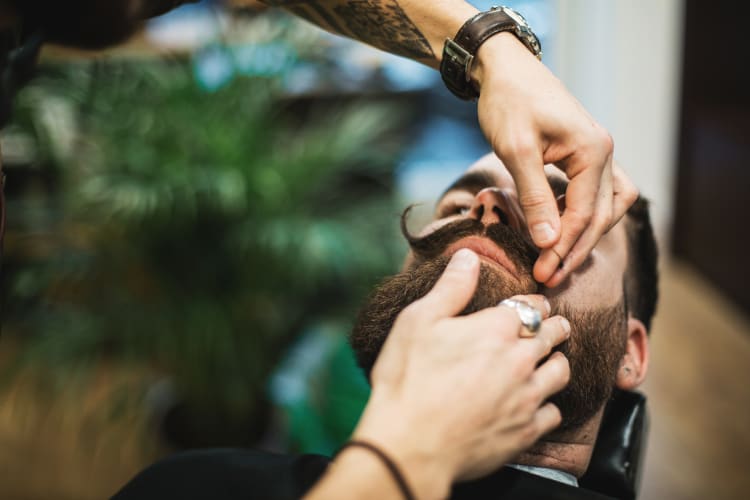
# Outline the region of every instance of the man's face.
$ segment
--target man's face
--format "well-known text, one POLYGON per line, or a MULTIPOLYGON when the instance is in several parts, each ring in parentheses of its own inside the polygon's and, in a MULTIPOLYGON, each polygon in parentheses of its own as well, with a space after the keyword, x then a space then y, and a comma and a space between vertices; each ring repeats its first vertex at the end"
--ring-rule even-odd
MULTIPOLYGON (((538 252, 531 242, 518 200, 515 184, 506 167, 493 155, 487 155, 474 164, 444 192, 437 204, 432 222, 418 232, 419 236, 425 236, 446 225, 468 219, 479 220, 486 225, 500 222, 521 234, 524 240, 538 252)), ((627 265, 627 237, 623 220, 602 237, 583 265, 558 287, 548 290, 535 283, 531 275, 531 269, 523 270, 520 277, 526 289, 537 290, 547 296, 553 304, 568 305, 576 309, 588 309, 604 306, 613 306, 623 299, 622 279, 627 265)), ((565 193, 568 181, 564 173, 554 166, 546 165, 545 171, 561 211, 565 208, 565 193)), ((486 255, 482 245, 489 242, 471 239, 455 243, 450 250, 450 255, 463 246, 474 250, 487 265, 496 264, 490 255, 486 255)), ((410 250, 404 265, 405 270, 420 257, 410 250)))
MULTIPOLYGON (((627 263, 627 238, 624 224, 620 222, 602 238, 584 264, 559 287, 549 290, 533 281, 532 268, 539 251, 531 242, 518 200, 514 181, 507 170, 494 155, 488 155, 470 167, 465 174, 449 187, 438 202, 432 221, 414 237, 406 233, 411 248, 401 273, 384 281, 365 303, 351 337, 351 341, 360 362, 367 370, 371 366, 398 314, 404 307, 428 292, 441 274, 451 255, 461 248, 469 248, 479 255, 482 263, 477 289, 470 303, 461 314, 468 314, 484 308, 496 306, 501 300, 517 294, 542 293, 549 298, 554 314, 562 314, 570 320, 572 327, 571 338, 558 348, 568 357, 571 367, 571 382, 565 390, 553 397, 563 416, 561 430, 574 429, 589 420, 602 406, 611 393, 619 363, 624 353, 627 334, 623 290, 623 276, 627 263)), ((545 170, 560 207, 564 210, 564 196, 568 178, 554 166, 546 166, 545 170)))

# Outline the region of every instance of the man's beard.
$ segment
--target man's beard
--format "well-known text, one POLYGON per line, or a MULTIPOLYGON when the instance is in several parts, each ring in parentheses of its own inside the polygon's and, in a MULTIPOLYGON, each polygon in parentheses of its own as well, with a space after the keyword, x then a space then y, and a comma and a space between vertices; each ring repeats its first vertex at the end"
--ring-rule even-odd
MULTIPOLYGON (((473 219, 466 219, 443 227, 422 238, 409 235, 402 223, 402 228, 415 256, 415 261, 407 270, 385 280, 374 290, 361 309, 350 337, 350 341, 359 364, 368 375, 398 315, 404 308, 430 291, 441 275, 450 259, 443 251, 452 243, 467 236, 484 235, 503 249, 518 271, 519 281, 507 276, 485 263, 481 264, 477 288, 471 300, 459 315, 466 315, 488 307, 494 307, 501 301, 514 295, 536 293, 537 286, 531 274, 537 251, 520 232, 504 224, 486 226, 473 219)), ((564 304, 553 304, 553 314, 561 314, 569 320, 572 328, 571 337, 553 350, 563 353, 569 359, 571 374, 570 384, 550 399, 560 410, 564 420, 556 432, 575 430, 591 419, 602 407, 611 394, 620 360, 625 353, 626 333, 626 316, 624 302, 612 306, 581 311, 564 304)))

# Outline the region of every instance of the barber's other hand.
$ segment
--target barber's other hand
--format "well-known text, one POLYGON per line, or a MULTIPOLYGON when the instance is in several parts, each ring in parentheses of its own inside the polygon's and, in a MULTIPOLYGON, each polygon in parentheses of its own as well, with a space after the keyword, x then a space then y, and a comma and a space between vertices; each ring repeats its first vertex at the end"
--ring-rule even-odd
POLYGON ((638 194, 632 183, 613 161, 613 142, 611 136, 586 111, 555 76, 540 62, 511 33, 501 33, 490 38, 479 49, 471 74, 479 86, 478 114, 480 125, 495 152, 509 169, 517 185, 520 203, 527 220, 532 239, 543 250, 534 268, 534 278, 550 287, 557 286, 570 272, 580 266, 603 234, 623 216, 638 194), (564 170, 570 180, 565 197, 565 208, 561 216, 554 196, 546 179, 543 166, 551 162, 564 170))
MULTIPOLYGON (((559 424, 561 420, 559 409, 544 400, 567 385, 569 369, 567 358, 557 352, 540 365, 536 366, 554 347, 569 336, 569 323, 559 316, 545 319, 535 338, 519 338, 522 326, 515 310, 500 306, 483 310, 468 316, 455 317, 468 303, 475 290, 480 261, 474 252, 464 249, 456 253, 431 292, 409 306, 399 315, 372 371, 372 394, 353 437, 374 442, 391 455, 404 470, 407 480, 419 498, 446 497, 452 481, 482 476, 498 468, 559 424)), ((542 296, 524 296, 519 298, 529 301, 547 317, 548 311, 542 296)))

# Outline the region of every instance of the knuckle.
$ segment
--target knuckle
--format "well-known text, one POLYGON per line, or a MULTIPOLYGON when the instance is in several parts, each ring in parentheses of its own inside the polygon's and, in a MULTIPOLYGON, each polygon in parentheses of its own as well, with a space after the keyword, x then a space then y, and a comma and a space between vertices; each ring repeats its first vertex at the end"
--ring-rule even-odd
POLYGON ((518 315, 516 315, 510 308, 503 305, 499 305, 496 307, 491 307, 486 310, 487 319, 495 324, 498 324, 502 325, 508 323, 509 320, 518 315))
POLYGON ((504 349, 513 348, 514 344, 518 341, 521 324, 517 317, 511 318, 506 315, 499 316, 499 320, 492 328, 492 336, 497 342, 497 349, 504 349))
POLYGON ((554 343, 552 338, 546 336, 540 339, 541 341, 542 339, 542 344, 545 354, 550 353, 553 347, 554 347, 554 343))
POLYGON ((533 136, 527 135, 529 136, 522 136, 516 139, 512 146, 513 152, 519 157, 527 157, 532 156, 537 153, 538 149, 537 141, 535 141, 533 136))
POLYGON ((614 151, 614 140, 611 134, 606 131, 605 129, 600 127, 600 135, 599 142, 604 151, 607 155, 611 155, 614 151))
POLYGON ((639 198, 640 194, 639 190, 632 184, 627 187, 623 193, 623 195, 628 205, 629 206, 633 204, 639 198))
POLYGON ((608 208, 597 211, 591 219, 590 226, 599 232, 603 233, 609 226, 613 218, 613 213, 610 205, 608 208))
POLYGON ((577 231, 581 231, 590 224, 594 214, 592 209, 581 210, 580 208, 570 207, 566 208, 567 221, 568 225, 577 231))
POLYGON ((559 426, 562 422, 562 416, 561 412, 557 406, 553 404, 550 407, 551 420, 553 424, 554 428, 555 427, 559 426))
POLYGON ((529 134, 518 134, 510 140, 503 143, 500 148, 500 153, 509 156, 507 157, 522 158, 532 155, 537 154, 539 147, 533 135, 529 134))
POLYGON ((505 332, 510 332, 515 335, 522 324, 517 313, 509 307, 504 305, 499 305, 498 307, 492 308, 493 312, 493 316, 491 319, 496 322, 496 324, 503 326, 502 331, 505 332))
POLYGON ((589 146, 593 149, 600 151, 607 155, 613 154, 614 148, 614 140, 611 134, 599 123, 595 123, 593 131, 589 138, 589 146))
POLYGON ((533 420, 531 420, 522 428, 520 438, 525 447, 532 445, 537 439, 541 432, 539 428, 539 424, 533 420))
POLYGON ((531 349, 521 349, 514 355, 514 363, 512 367, 513 372, 521 379, 526 379, 534 372, 536 363, 536 357, 531 349))
POLYGON ((549 353, 554 345, 552 335, 553 337, 553 332, 549 330, 539 335, 534 339, 538 342, 541 348, 545 355, 549 353))
MULTIPOLYGON (((605 159, 614 153, 614 140, 607 130, 600 125, 596 124, 592 132, 581 138, 581 145, 576 152, 580 164, 594 167, 598 170, 605 170, 607 163, 605 159)), ((570 173, 577 172, 578 170, 570 173)))
POLYGON ((570 368, 569 361, 563 356, 557 356, 554 360, 554 364, 551 365, 552 371, 552 375, 556 380, 560 380, 563 384, 567 385, 570 379, 570 368))
POLYGON ((529 392, 529 396, 522 402, 519 407, 519 411, 522 417, 526 420, 531 420, 533 417, 541 401, 541 397, 537 397, 537 391, 535 390, 529 392))
POLYGON ((519 194, 519 203, 524 211, 542 208, 547 205, 550 200, 548 191, 540 189, 528 189, 524 192, 519 194))
POLYGON ((507 378, 515 384, 525 384, 531 375, 533 368, 529 370, 528 364, 520 362, 517 357, 511 357, 511 359, 506 362, 506 372, 509 378, 507 378))

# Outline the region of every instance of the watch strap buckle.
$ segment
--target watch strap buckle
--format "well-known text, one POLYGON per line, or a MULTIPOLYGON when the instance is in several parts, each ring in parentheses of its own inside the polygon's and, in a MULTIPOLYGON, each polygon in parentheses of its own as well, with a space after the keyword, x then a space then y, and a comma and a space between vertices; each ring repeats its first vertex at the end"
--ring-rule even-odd
POLYGON ((470 82, 470 73, 472 64, 475 56, 469 52, 450 38, 447 38, 445 41, 443 57, 448 57, 452 58, 454 62, 463 66, 465 78, 465 82, 470 82))

